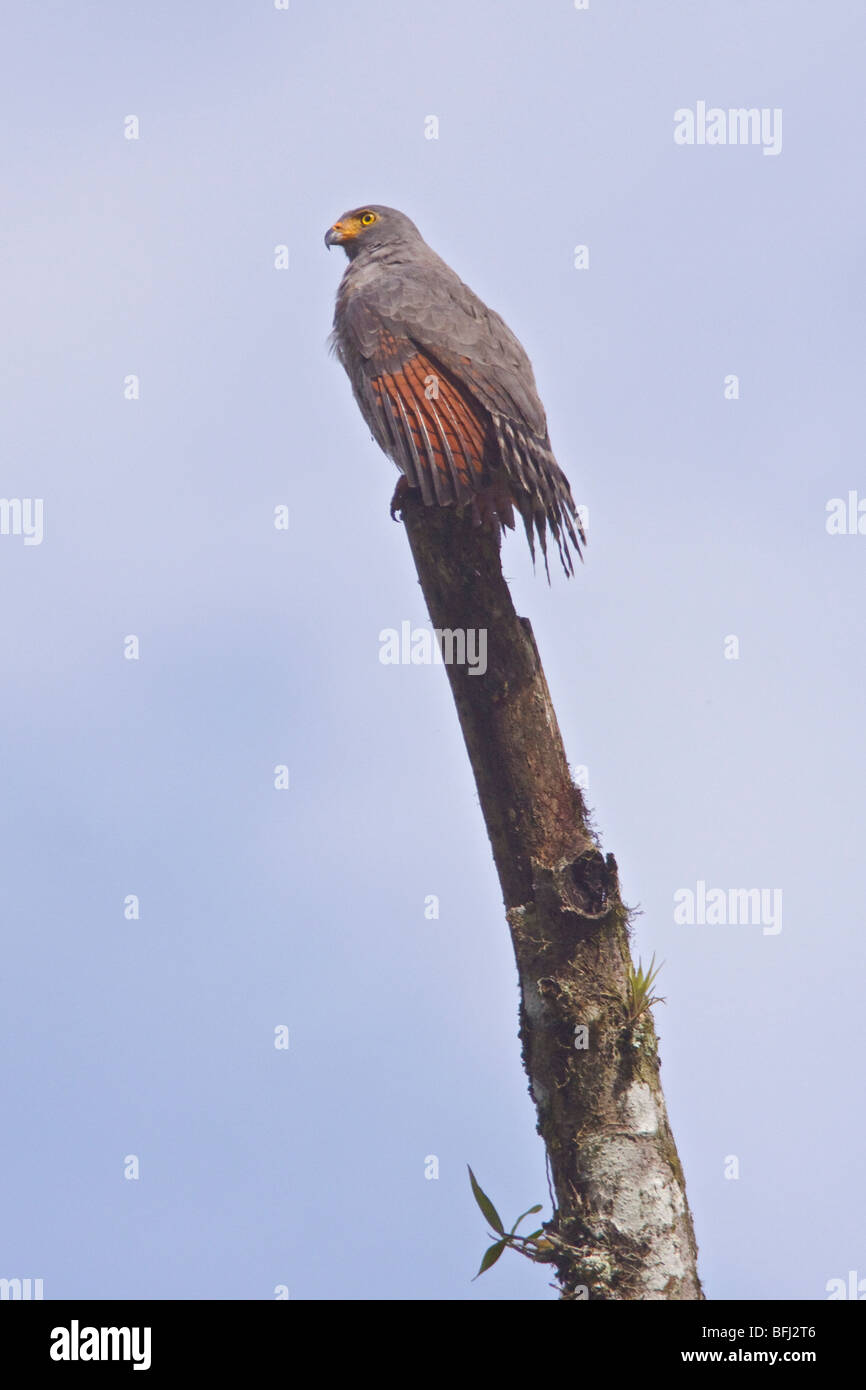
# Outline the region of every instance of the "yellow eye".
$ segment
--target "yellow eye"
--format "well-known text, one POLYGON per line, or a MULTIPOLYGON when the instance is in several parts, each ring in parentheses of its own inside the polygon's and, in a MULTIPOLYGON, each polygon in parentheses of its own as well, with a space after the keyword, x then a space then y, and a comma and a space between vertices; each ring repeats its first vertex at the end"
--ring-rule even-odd
POLYGON ((361 220, 362 225, 367 226, 371 225, 376 219, 376 215, 373 213, 368 211, 363 214, 360 220, 361 220))

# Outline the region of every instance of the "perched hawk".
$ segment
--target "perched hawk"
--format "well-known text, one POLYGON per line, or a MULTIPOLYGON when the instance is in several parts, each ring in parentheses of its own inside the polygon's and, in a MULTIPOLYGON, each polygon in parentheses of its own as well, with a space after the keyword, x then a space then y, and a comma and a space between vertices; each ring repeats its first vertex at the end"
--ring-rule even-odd
POLYGON ((326 246, 341 245, 350 260, 337 293, 332 344, 349 377, 356 400, 375 439, 403 473, 392 502, 393 515, 407 486, 419 490, 426 505, 469 507, 479 523, 489 518, 513 529, 515 507, 522 518, 534 559, 536 533, 547 565, 547 528, 553 533, 566 574, 574 573, 570 544, 579 557, 585 538, 568 482, 554 458, 531 364, 522 346, 498 314, 487 308, 423 239, 412 221, 400 211, 374 204, 344 214, 325 234, 326 246))

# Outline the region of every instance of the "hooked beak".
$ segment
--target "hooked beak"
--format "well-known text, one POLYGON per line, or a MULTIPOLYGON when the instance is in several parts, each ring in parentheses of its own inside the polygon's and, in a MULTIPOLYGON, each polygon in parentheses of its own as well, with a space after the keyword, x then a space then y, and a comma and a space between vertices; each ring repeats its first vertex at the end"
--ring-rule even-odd
POLYGON ((340 245, 344 239, 342 228, 340 223, 336 223, 331 227, 327 231, 324 238, 325 245, 330 249, 333 245, 340 245))

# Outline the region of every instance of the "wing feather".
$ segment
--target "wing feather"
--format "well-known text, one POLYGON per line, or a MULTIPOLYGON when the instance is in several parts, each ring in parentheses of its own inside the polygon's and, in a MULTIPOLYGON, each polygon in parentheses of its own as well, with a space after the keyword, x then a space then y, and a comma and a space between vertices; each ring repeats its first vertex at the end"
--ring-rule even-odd
POLYGON ((493 488, 504 487, 523 520, 534 559, 536 538, 547 570, 547 532, 553 535, 565 573, 573 573, 572 548, 579 558, 585 537, 568 482, 555 460, 529 357, 511 330, 421 240, 411 258, 395 267, 377 266, 358 287, 338 298, 334 342, 374 436, 428 504, 462 505, 493 488), (436 389, 426 389, 432 377, 436 389))

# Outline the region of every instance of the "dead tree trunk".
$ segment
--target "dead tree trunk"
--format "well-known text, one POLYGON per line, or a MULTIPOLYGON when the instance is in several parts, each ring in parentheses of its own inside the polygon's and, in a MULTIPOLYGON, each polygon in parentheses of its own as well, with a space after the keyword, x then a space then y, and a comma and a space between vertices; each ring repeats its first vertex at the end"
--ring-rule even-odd
POLYGON ((615 859, 602 854, 587 820, 582 794, 573 781, 530 624, 517 616, 500 566, 498 537, 450 509, 427 507, 409 492, 402 514, 434 629, 487 631, 487 670, 482 676, 466 665, 446 665, 499 876, 518 969, 523 1059, 552 1173, 557 1208, 548 1231, 563 1297, 602 1300, 686 1300, 703 1298, 696 1270, 696 1246, 683 1176, 661 1091, 655 1030, 648 1010, 631 1023, 628 1001, 628 914, 621 900, 615 859))

